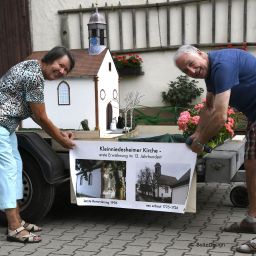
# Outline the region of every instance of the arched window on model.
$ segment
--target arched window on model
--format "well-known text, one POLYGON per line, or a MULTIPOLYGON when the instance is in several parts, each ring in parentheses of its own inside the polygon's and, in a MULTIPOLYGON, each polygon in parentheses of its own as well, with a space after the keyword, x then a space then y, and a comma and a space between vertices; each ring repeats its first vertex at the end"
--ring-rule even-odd
POLYGON ((62 81, 58 86, 57 90, 58 96, 58 105, 70 105, 70 88, 67 82, 66 81, 62 81))

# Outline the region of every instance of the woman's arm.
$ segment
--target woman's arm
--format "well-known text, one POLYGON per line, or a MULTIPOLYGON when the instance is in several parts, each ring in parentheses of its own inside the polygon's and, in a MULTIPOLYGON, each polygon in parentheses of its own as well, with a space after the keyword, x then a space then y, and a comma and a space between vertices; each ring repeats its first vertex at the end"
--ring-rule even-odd
POLYGON ((64 147, 70 149, 72 149, 75 145, 75 144, 72 139, 73 139, 73 134, 70 132, 64 132, 60 131, 60 129, 56 127, 48 117, 46 113, 45 107, 45 103, 29 103, 30 107, 33 114, 32 118, 43 130, 58 142, 64 147))

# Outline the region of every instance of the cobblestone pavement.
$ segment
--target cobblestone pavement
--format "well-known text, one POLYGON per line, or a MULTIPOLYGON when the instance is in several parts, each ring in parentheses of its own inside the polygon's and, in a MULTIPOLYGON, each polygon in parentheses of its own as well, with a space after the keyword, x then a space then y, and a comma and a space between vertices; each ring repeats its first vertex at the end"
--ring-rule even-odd
POLYGON ((43 240, 41 243, 24 245, 20 243, 13 243, 7 242, 5 237, 6 227, 0 225, 0 255, 21 256, 25 255, 40 256, 54 256, 58 255, 87 256, 95 255, 100 256, 132 255, 153 256, 185 256, 204 255, 216 256, 245 255, 235 251, 235 246, 253 237, 253 235, 247 234, 238 234, 222 232, 222 227, 229 222, 240 221, 245 214, 245 209, 238 208, 234 208, 229 199, 230 186, 226 184, 213 184, 197 183, 197 213, 178 214, 125 209, 121 209, 98 207, 79 207, 59 199, 55 204, 50 212, 41 223, 43 230, 41 233, 43 240))

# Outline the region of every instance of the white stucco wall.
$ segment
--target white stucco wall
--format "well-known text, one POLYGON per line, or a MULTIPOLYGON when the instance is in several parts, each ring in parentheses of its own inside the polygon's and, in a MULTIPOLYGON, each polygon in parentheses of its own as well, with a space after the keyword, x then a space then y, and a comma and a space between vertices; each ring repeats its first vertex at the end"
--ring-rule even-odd
POLYGON ((118 97, 119 93, 118 74, 114 64, 113 60, 109 51, 108 51, 105 56, 98 73, 99 80, 98 83, 98 90, 99 96, 98 94, 99 102, 99 126, 101 127, 100 131, 104 132, 104 126, 106 131, 106 123, 107 119, 106 114, 107 105, 111 102, 113 112, 112 113, 112 117, 117 119, 118 121, 119 111, 119 102, 113 99, 113 91, 116 90, 118 97), (102 100, 100 96, 100 93, 102 89, 105 91, 105 98, 102 100), (109 63, 111 63, 111 71, 109 71, 109 63))
POLYGON ((183 185, 185 186, 180 186, 173 189, 172 203, 175 204, 183 204, 181 205, 185 204, 187 198, 188 192, 188 190, 189 186, 187 185, 183 185))
POLYGON ((88 185, 88 181, 86 181, 83 177, 82 184, 80 184, 81 175, 78 175, 76 181, 76 193, 82 194, 91 197, 100 198, 101 196, 101 171, 100 169, 96 169, 91 172, 92 178, 92 185, 88 185))
MULTIPOLYGON (((80 121, 88 118, 90 130, 94 130, 95 126, 95 110, 94 83, 92 79, 64 79, 69 84, 70 88, 70 105, 58 105, 58 101, 57 88, 59 84, 62 80, 50 81, 46 81, 45 88, 45 96, 46 110, 49 117, 54 123, 57 127, 67 129, 81 129, 80 121)), ((39 127, 30 118, 23 121, 23 127, 28 128, 39 127)))
MULTIPOLYGON (((174 65, 172 60, 174 51, 159 51, 140 54, 143 59, 143 69, 145 75, 137 77, 120 79, 120 102, 122 102, 129 91, 138 91, 145 96, 141 100, 141 105, 146 106, 158 106, 163 105, 161 95, 161 91, 168 89, 168 82, 177 78, 181 73, 174 65)), ((96 2, 95 0, 89 0, 81 2, 80 0, 30 0, 31 6, 31 25, 33 50, 48 50, 54 46, 61 44, 60 35, 60 16, 57 12, 60 10, 78 8, 80 4, 87 8, 96 2)), ((166 12, 160 8, 159 14, 160 20, 159 26, 156 9, 150 9, 149 13, 150 17, 149 21, 150 46, 166 45, 167 38, 166 33, 166 12)), ((228 1, 216 1, 216 43, 222 43, 227 41, 227 5, 228 1)), ((211 25, 212 12, 210 3, 205 2, 200 4, 201 8, 200 31, 200 43, 211 43, 212 30, 211 25)), ((242 42, 242 18, 243 10, 242 1, 232 1, 232 15, 231 38, 231 42, 242 42)), ((191 44, 196 43, 195 22, 196 22, 195 9, 194 5, 190 5, 185 8, 186 23, 185 21, 185 43, 191 44)), ((170 15, 170 33, 172 45, 181 44, 181 27, 180 23, 181 17, 180 8, 171 8, 170 15)), ((248 0, 247 20, 247 41, 256 42, 256 20, 255 16, 256 0, 248 0)), ((112 12, 109 24, 111 37, 109 38, 110 46, 110 50, 118 50, 120 46, 119 42, 118 17, 117 12, 112 12)), ((68 15, 70 35, 70 48, 80 48, 79 29, 79 20, 77 15, 68 15)), ((136 12, 136 31, 137 47, 145 47, 145 12, 141 10, 136 12)), ((124 48, 129 49, 132 45, 131 14, 123 11, 123 34, 124 48)), ((105 2, 109 5, 118 5, 119 1, 122 5, 137 4, 145 4, 145 0, 97 0, 98 6, 105 6, 105 2)), ((85 48, 88 48, 88 39, 87 26, 84 26, 84 36, 85 48)), ((83 14, 84 24, 87 24, 89 20, 89 14, 83 14)), ((160 3, 165 1, 159 0, 149 0, 148 3, 160 3)), ((256 47, 252 47, 248 49, 256 56, 256 47)), ((204 81, 200 80, 199 86, 205 88, 204 81)), ((202 49, 206 51, 211 49, 202 49)))

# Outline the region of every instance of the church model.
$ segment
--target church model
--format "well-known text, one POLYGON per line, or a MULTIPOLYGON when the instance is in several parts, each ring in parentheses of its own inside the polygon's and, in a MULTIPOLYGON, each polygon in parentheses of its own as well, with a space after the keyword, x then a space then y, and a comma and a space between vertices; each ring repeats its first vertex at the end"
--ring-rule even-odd
MULTIPOLYGON (((117 120, 119 115, 119 77, 109 49, 106 48, 106 25, 104 17, 97 11, 92 15, 88 24, 89 36, 89 50, 77 49, 71 50, 76 62, 74 69, 64 79, 51 81, 45 80, 45 101, 49 118, 53 120, 56 125, 62 129, 82 129, 81 123, 84 119, 88 121, 88 126, 90 130, 99 130, 102 135, 109 130, 113 119, 117 120)), ((37 124, 34 123, 32 119, 27 119, 22 122, 22 128, 38 128, 37 124)), ((40 51, 34 52, 26 59, 41 59, 47 51, 40 51)))

